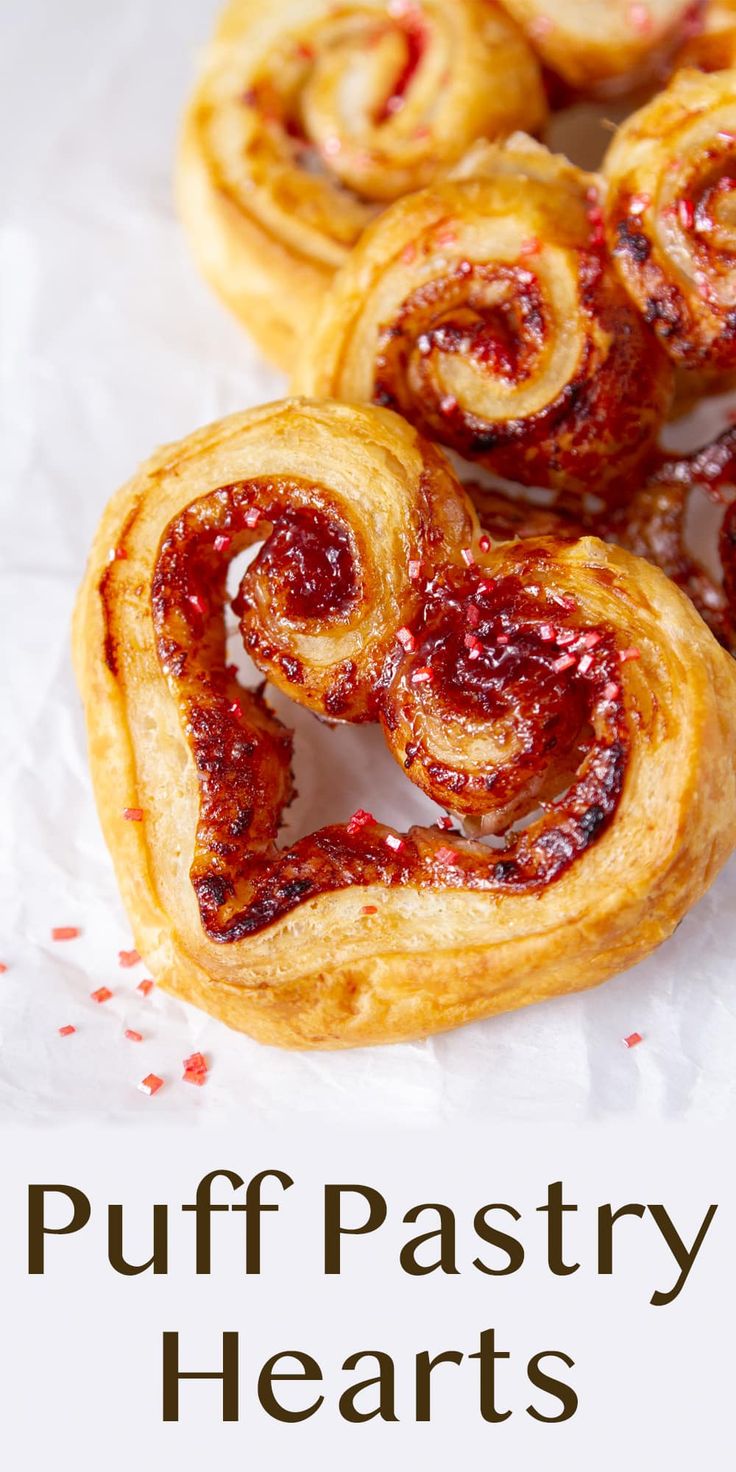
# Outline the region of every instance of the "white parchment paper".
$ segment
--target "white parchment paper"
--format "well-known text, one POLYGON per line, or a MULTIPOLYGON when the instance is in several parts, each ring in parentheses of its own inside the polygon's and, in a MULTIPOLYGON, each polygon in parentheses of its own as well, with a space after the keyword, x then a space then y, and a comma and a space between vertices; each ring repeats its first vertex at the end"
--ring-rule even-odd
MULTIPOLYGON (((0 200, 2 527, 0 534, 0 629, 2 633, 0 962, 0 1114, 5 1120, 69 1116, 196 1121, 280 1119, 294 1112, 348 1121, 399 1120, 428 1126, 445 1119, 577 1120, 616 1115, 722 1117, 736 1110, 736 924, 733 862, 669 943, 645 963, 594 992, 549 1003, 420 1044, 335 1055, 292 1055, 263 1048, 156 990, 147 1001, 135 990, 145 968, 120 969, 117 955, 131 940, 96 819, 87 773, 82 719, 69 661, 69 622, 73 597, 93 531, 106 499, 154 447, 224 413, 279 396, 285 387, 196 276, 171 205, 171 167, 179 112, 215 8, 211 0, 64 0, 1 0, 0 17, 4 80, 0 96, 5 168, 0 200), (212 1070, 202 1090, 181 1082, 181 1060, 195 1048, 206 1053, 212 1070), (152 1100, 135 1088, 149 1070, 165 1078, 165 1088, 152 1100), (52 942, 52 926, 79 925, 79 940, 52 942), (103 1007, 89 998, 103 984, 115 994, 103 1007), (637 1029, 643 1045, 627 1051, 621 1039, 637 1029), (123 1039, 126 1026, 144 1033, 140 1045, 123 1039), (67 1023, 78 1031, 64 1040, 56 1030, 67 1023)), ((297 779, 302 795, 288 820, 291 834, 343 816, 362 803, 393 823, 416 821, 428 808, 386 754, 377 731, 329 731, 280 700, 276 704, 297 729, 297 779)), ((711 404, 676 436, 702 438, 723 423, 724 406, 711 404)), ((585 149, 599 122, 584 114, 585 149)))

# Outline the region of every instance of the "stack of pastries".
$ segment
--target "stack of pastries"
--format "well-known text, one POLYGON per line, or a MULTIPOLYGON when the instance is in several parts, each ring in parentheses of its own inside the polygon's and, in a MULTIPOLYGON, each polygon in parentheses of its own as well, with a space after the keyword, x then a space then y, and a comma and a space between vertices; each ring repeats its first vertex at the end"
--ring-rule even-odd
POLYGON ((231 0, 208 47, 184 124, 176 179, 182 215, 202 270, 269 357, 291 374, 291 398, 222 420, 157 453, 114 498, 102 519, 77 604, 73 642, 99 810, 139 950, 160 983, 262 1041, 296 1047, 343 1047, 413 1038, 603 980, 642 958, 667 937, 714 878, 736 843, 736 427, 687 455, 663 449, 662 430, 683 407, 729 386, 736 371, 736 3, 608 0, 231 0), (364 809, 285 846, 278 831, 294 792, 291 733, 268 704, 269 684, 328 723, 378 723, 390 755, 436 808, 436 820, 404 832, 364 809), (555 111, 614 93, 632 104, 595 174, 550 151, 543 140, 555 111), (688 545, 694 491, 719 508, 719 567, 703 565, 688 545), (226 609, 264 683, 247 689, 226 657, 226 609), (252 553, 233 597, 228 568, 248 548, 252 553))

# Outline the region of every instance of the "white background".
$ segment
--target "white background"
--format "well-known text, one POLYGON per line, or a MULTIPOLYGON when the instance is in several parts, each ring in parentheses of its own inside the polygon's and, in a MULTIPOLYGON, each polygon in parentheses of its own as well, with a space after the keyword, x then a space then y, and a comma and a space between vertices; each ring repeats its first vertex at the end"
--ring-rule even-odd
MULTIPOLYGON (((120 970, 116 952, 131 943, 90 797, 81 716, 69 662, 69 617, 86 552, 104 501, 153 447, 209 419, 282 392, 284 385, 198 279, 172 208, 171 173, 178 119, 214 9, 210 0, 65 0, 4 0, 0 8, 5 79, 0 96, 7 173, 0 192, 0 289, 2 293, 2 517, 0 580, 3 876, 0 889, 0 1058, 0 1111, 6 1120, 71 1116, 89 1119, 284 1122, 297 1112, 325 1119, 434 1125, 444 1120, 553 1120, 734 1117, 736 1045, 734 863, 668 944, 635 971, 581 997, 563 999, 421 1044, 343 1055, 292 1056, 262 1048, 159 993, 144 1003, 134 988, 146 969, 120 970), (208 1053, 212 1076, 202 1090, 181 1083, 181 1059, 196 1046, 208 1053), (167 1080, 156 1099, 143 1097, 134 1085, 151 1069, 167 1080), (54 925, 80 925, 80 940, 54 945, 49 934, 54 925), (115 991, 114 1000, 99 1008, 88 994, 103 983, 115 991), (645 1044, 628 1052, 620 1040, 637 1029, 645 1044), (126 1025, 146 1034, 142 1046, 121 1038, 126 1025), (56 1034, 68 1022, 79 1030, 67 1040, 56 1034)), ((297 726, 297 780, 303 797, 289 815, 290 835, 342 817, 362 803, 389 821, 411 821, 428 808, 384 751, 378 731, 328 731, 281 700, 279 710, 297 726)), ((700 430, 721 424, 724 408, 709 407, 700 430)))

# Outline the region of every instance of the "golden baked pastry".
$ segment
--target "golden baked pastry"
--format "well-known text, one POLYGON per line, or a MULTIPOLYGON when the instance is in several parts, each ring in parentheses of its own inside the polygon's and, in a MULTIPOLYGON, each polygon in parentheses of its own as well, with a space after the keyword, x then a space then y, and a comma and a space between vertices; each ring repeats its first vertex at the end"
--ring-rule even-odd
POLYGON ((622 124, 605 157, 604 171, 608 186, 605 211, 608 243, 623 284, 672 359, 684 369, 719 373, 736 368, 736 70, 708 73, 686 69, 676 75, 666 89, 622 124))
POLYGON ((676 57, 677 65, 681 67, 698 67, 709 72, 736 67, 736 0, 706 0, 702 20, 676 57))
POLYGON ((582 90, 601 89, 611 90, 628 87, 654 73, 685 33, 699 25, 699 0, 651 0, 638 4, 628 0, 504 0, 505 7, 524 27, 527 35, 546 63, 574 87, 582 90))
POLYGON ((625 499, 654 450, 672 395, 672 370, 656 339, 628 298, 605 254, 598 180, 521 134, 471 153, 456 177, 396 203, 369 228, 340 272, 305 347, 294 385, 299 392, 354 402, 373 401, 401 412, 426 435, 512 481, 559 490, 569 497, 591 492, 610 502, 625 499))
POLYGON ((92 772, 100 814, 139 951, 160 984, 263 1041, 296 1047, 343 1047, 417 1037, 545 997, 588 987, 640 959, 667 936, 710 882, 736 841, 736 668, 678 589, 649 564, 589 537, 569 544, 548 537, 490 547, 479 535, 472 508, 444 457, 394 414, 374 408, 289 400, 226 419, 158 452, 111 501, 96 537, 75 613, 74 656, 87 719, 92 772), (278 849, 280 815, 291 794, 290 737, 258 691, 241 688, 226 661, 223 616, 227 565, 246 545, 262 544, 234 599, 246 647, 271 681, 331 719, 381 720, 390 748, 413 781, 473 824, 505 832, 494 847, 441 825, 401 833, 365 812, 278 849))
POLYGON ((333 275, 369 220, 389 201, 425 185, 452 165, 476 138, 541 127, 547 111, 538 62, 515 23, 491 0, 301 0, 231 0, 205 53, 197 86, 186 115, 179 154, 177 188, 180 210, 202 271, 269 356, 287 370, 333 275))
POLYGON ((713 441, 690 453, 660 453, 643 483, 625 504, 601 513, 578 506, 573 512, 563 504, 543 507, 524 499, 517 491, 513 496, 500 488, 466 482, 465 489, 472 498, 482 527, 497 541, 550 535, 570 541, 589 534, 624 547, 657 566, 687 594, 719 642, 736 656, 736 502, 728 500, 728 490, 736 485, 736 428, 731 426, 713 441), (687 522, 691 493, 699 491, 722 507, 719 541, 721 576, 716 580, 692 552, 687 539, 687 522))

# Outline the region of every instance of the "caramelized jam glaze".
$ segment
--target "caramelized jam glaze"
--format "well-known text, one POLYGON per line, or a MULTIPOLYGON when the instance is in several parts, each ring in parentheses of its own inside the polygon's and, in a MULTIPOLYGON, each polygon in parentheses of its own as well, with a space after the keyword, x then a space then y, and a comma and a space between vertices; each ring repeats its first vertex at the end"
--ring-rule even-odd
POLYGON ((475 890, 534 890, 554 881, 602 833, 616 809, 626 770, 628 740, 614 630, 587 625, 575 599, 561 591, 553 539, 518 544, 480 566, 468 549, 463 559, 434 528, 407 569, 405 597, 398 614, 347 671, 338 654, 344 629, 365 623, 371 576, 362 538, 323 488, 305 482, 260 480, 221 488, 199 499, 169 525, 161 541, 152 588, 152 607, 159 659, 178 708, 199 778, 200 805, 191 875, 204 929, 212 940, 233 941, 254 934, 318 894, 368 884, 454 887, 475 890), (489 847, 447 828, 416 828, 401 836, 363 811, 279 850, 276 842, 283 811, 293 797, 291 734, 270 711, 262 691, 241 688, 225 659, 226 570, 232 557, 254 543, 261 543, 233 601, 246 648, 258 666, 299 702, 326 714, 341 690, 343 719, 380 719, 390 749, 412 780, 441 803, 506 836, 502 847, 489 847), (526 828, 511 830, 510 824, 542 807, 526 828))

